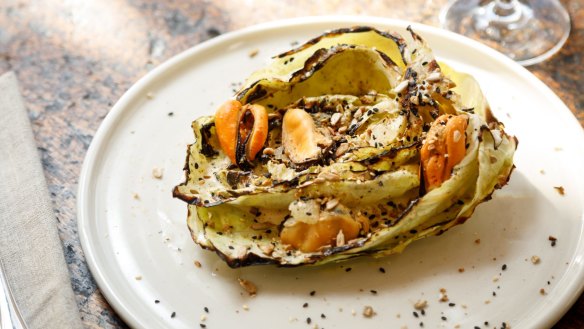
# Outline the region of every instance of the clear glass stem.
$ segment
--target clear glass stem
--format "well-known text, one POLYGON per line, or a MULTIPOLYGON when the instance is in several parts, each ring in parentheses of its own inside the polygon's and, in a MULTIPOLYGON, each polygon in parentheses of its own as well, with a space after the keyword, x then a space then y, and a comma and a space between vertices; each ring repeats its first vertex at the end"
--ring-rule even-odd
POLYGON ((443 11, 440 18, 443 27, 478 40, 502 52, 523 65, 529 65, 539 62, 548 58, 559 50, 566 40, 570 30, 570 18, 566 11, 557 0, 493 0, 489 1, 481 0, 459 0, 451 2, 447 8, 443 11))

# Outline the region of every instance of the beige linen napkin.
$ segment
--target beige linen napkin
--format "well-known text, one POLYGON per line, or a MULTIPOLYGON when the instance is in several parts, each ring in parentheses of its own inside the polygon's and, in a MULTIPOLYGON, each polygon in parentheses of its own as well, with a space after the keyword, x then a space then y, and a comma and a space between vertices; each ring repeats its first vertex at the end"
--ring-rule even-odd
POLYGON ((0 76, 0 257, 3 261, 6 269, 6 276, 22 314, 30 329, 43 328, 78 328, 82 327, 63 253, 62 245, 58 235, 55 216, 52 208, 46 183, 27 113, 18 90, 18 85, 15 75, 10 72, 0 76))

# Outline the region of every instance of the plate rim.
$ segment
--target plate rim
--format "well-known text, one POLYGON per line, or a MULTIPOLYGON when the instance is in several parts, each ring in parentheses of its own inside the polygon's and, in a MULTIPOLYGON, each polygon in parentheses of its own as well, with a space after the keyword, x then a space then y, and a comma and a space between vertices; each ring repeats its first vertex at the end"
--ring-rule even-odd
MULTIPOLYGON (((370 16, 330 15, 332 16, 311 16, 272 21, 229 32, 195 45, 171 57, 140 78, 116 102, 98 128, 92 140, 85 156, 79 177, 77 192, 77 228, 84 256, 92 275, 104 297, 124 322, 132 327, 145 327, 145 321, 130 310, 124 301, 107 281, 106 275, 98 263, 93 240, 88 229, 91 222, 91 212, 89 208, 91 183, 96 166, 96 158, 121 117, 134 99, 139 96, 139 92, 151 82, 156 80, 170 68, 199 53, 231 40, 235 40, 264 31, 289 27, 312 25, 354 24, 384 26, 391 28, 412 26, 414 30, 423 33, 434 34, 447 40, 456 42, 479 51, 503 64, 514 73, 531 82, 562 109, 559 113, 563 122, 580 125, 574 115, 561 99, 545 84, 525 68, 503 54, 476 41, 439 27, 398 19, 370 16)), ((546 314, 535 317, 531 324, 550 328, 566 313, 584 291, 584 266, 580 265, 572 281, 567 288, 561 298, 549 307, 546 314)), ((576 247, 582 249, 584 244, 583 232, 580 233, 576 247)), ((584 212, 580 220, 584 222, 584 212)), ((584 138, 584 129, 581 136, 584 138)))

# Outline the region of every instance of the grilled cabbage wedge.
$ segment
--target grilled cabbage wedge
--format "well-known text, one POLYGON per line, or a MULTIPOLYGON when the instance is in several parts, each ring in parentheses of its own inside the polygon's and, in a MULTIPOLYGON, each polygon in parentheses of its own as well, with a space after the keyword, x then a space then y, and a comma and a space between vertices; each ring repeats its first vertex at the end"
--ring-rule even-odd
POLYGON ((352 27, 328 32, 294 49, 275 57, 271 65, 252 74, 238 93, 212 116, 201 117, 192 123, 196 142, 188 146, 185 182, 175 187, 173 195, 188 203, 188 226, 196 243, 209 250, 213 250, 232 267, 260 264, 275 264, 286 266, 329 263, 363 255, 383 256, 400 252, 411 242, 429 236, 438 235, 469 218, 478 204, 489 199, 494 190, 506 184, 513 168, 513 155, 518 141, 505 133, 503 125, 494 118, 476 81, 471 77, 438 63, 422 38, 409 29, 408 41, 395 33, 383 32, 370 27, 352 27))

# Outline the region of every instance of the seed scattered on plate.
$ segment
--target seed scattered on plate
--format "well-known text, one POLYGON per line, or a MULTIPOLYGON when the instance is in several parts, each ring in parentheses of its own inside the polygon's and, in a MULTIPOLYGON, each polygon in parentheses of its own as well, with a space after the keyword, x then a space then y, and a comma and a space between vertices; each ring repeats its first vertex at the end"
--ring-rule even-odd
POLYGON ((147 92, 146 97, 149 99, 153 99, 154 97, 154 93, 152 92, 147 92))
POLYGON ((195 259, 194 264, 197 268, 201 268, 202 266, 202 265, 197 259, 196 261, 195 259))
POLYGON ((255 57, 259 52, 259 49, 255 48, 257 49, 253 49, 249 51, 248 56, 251 58, 255 57))
POLYGON ((162 179, 163 175, 163 170, 161 168, 155 167, 152 171, 152 177, 156 179, 162 179))
POLYGON ((142 280, 142 276, 141 275, 137 275, 136 277, 135 275, 135 280, 139 281, 142 280))
POLYGON ((206 314, 202 314, 200 317, 200 321, 203 322, 207 320, 207 316, 206 314))
POLYGON ((531 262, 534 264, 539 264, 540 262, 540 257, 539 257, 536 255, 535 255, 531 257, 531 262))
POLYGON ((247 304, 243 304, 242 306, 243 310, 248 311, 249 310, 249 306, 247 304))
POLYGON ((541 288, 539 291, 541 295, 546 295, 546 292, 544 288, 541 288))
POLYGON ((460 273, 462 273, 466 270, 462 267, 458 269, 459 274, 460 273))
POLYGON ((376 314, 372 307, 370 306, 365 306, 363 310, 363 316, 367 318, 371 318, 372 317, 376 314))
POLYGON ((244 279, 238 278, 238 281, 241 287, 251 296, 255 296, 257 293, 257 288, 255 284, 254 284, 250 281, 244 279))
POLYGON ((551 241, 551 246, 554 247, 555 247, 557 242, 557 238, 553 236, 550 235, 548 238, 549 241, 551 241))
POLYGON ((173 318, 176 316, 176 312, 172 312, 170 317, 173 318))
POLYGON ((386 270, 382 267, 380 267, 379 270, 381 273, 386 273, 386 270))
POLYGON ((478 238, 474 240, 475 245, 476 244, 480 244, 481 240, 482 239, 478 238))
POLYGON ((140 196, 139 194, 134 192, 133 194, 132 192, 132 198, 136 200, 140 200, 140 196))

